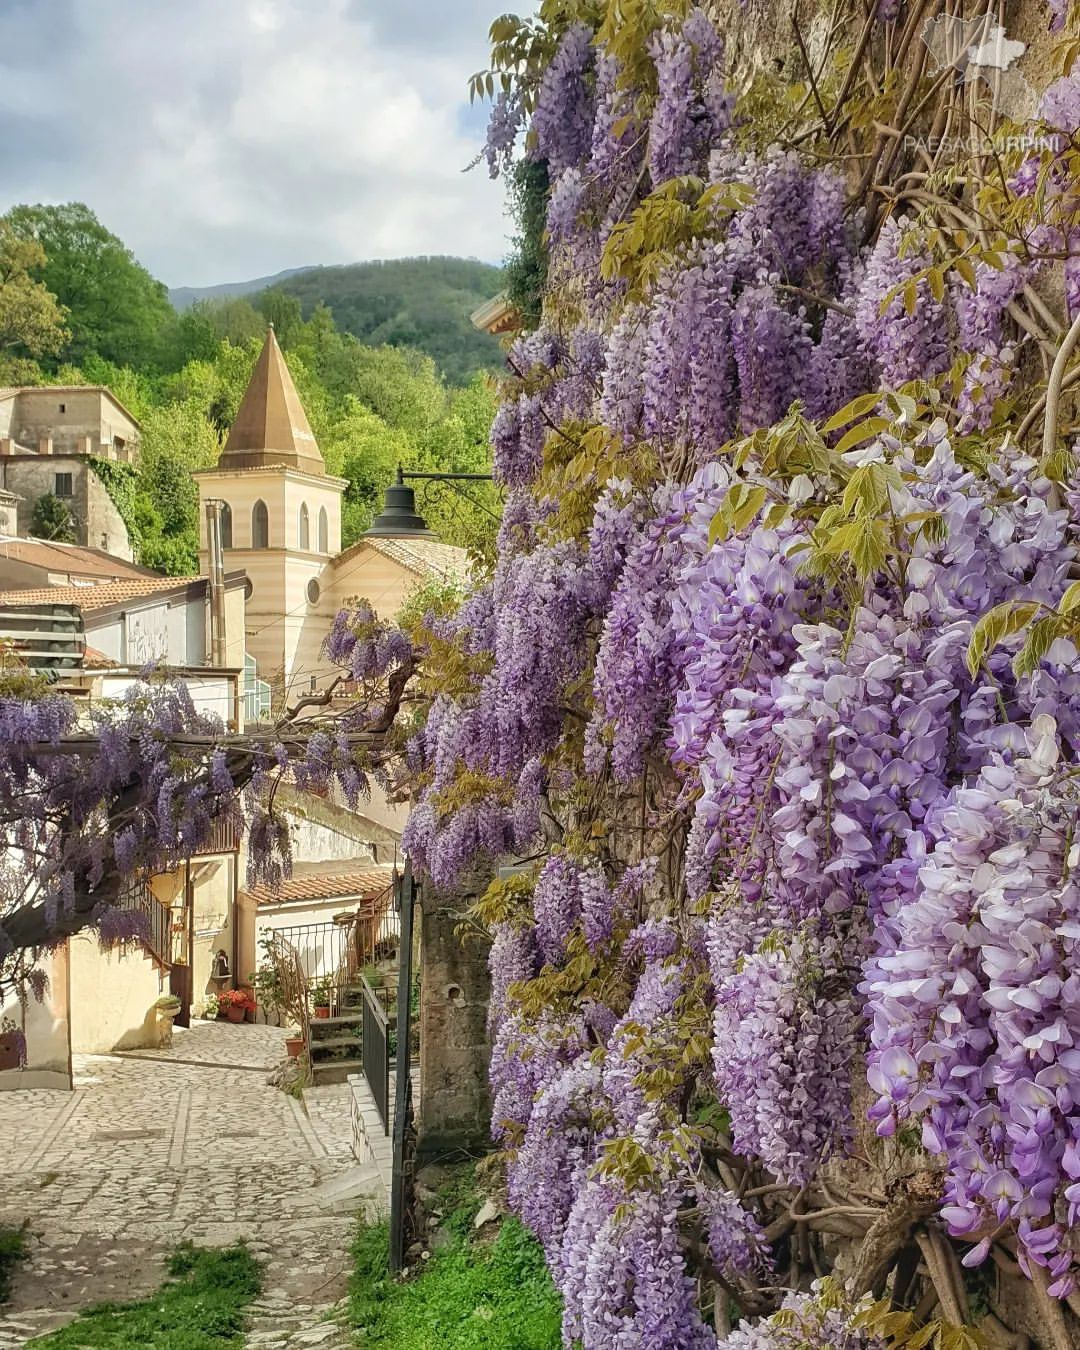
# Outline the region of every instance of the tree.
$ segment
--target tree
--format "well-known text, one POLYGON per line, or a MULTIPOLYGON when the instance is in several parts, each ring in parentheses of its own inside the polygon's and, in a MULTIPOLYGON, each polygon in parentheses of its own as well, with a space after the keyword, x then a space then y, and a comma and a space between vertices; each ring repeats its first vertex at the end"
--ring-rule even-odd
POLYGON ((529 157, 516 163, 510 173, 510 196, 511 208, 518 230, 513 242, 513 251, 506 264, 506 292, 508 300, 515 306, 526 329, 535 328, 540 320, 543 298, 547 283, 548 253, 545 238, 549 179, 546 161, 529 157))
POLYGON ((275 286, 263 292, 256 298, 255 305, 268 324, 273 325, 279 343, 284 350, 289 349, 302 328, 303 320, 300 300, 275 286))
POLYGON ((59 542, 74 542, 76 538, 75 522, 71 511, 65 502, 50 492, 38 497, 33 508, 30 523, 30 534, 34 537, 59 542))
POLYGON ((164 286, 139 264, 130 250, 102 225, 92 210, 79 202, 58 206, 22 205, 12 208, 4 219, 9 229, 21 240, 39 245, 45 258, 34 267, 33 274, 66 308, 70 334, 63 353, 77 364, 92 354, 117 363, 152 369, 161 364, 163 333, 176 320, 164 286))
POLYGON ((0 350, 19 352, 32 358, 58 354, 68 336, 64 323, 65 315, 54 294, 34 275, 45 267, 46 254, 38 241, 22 237, 8 220, 0 218, 0 350))

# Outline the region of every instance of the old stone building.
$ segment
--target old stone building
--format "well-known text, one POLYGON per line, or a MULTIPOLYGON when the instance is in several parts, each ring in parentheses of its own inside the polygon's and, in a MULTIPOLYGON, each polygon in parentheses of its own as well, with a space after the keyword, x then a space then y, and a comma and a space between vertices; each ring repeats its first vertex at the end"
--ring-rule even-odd
POLYGON ((28 535, 35 503, 49 493, 68 506, 74 522, 77 542, 128 560, 134 555, 125 524, 90 462, 93 457, 131 463, 137 448, 140 430, 138 422, 109 390, 101 386, 44 386, 0 389, 0 488, 16 497, 15 534, 28 535))

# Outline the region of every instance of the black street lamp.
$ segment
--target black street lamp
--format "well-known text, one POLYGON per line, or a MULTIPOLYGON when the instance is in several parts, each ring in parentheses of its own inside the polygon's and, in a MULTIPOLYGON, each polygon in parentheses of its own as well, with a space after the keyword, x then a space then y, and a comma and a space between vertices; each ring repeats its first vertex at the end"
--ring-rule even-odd
POLYGON ((404 471, 399 464, 394 483, 385 490, 385 507, 362 537, 400 537, 416 539, 437 539, 438 535, 428 527, 426 522, 416 509, 415 493, 405 480, 420 480, 444 482, 473 481, 492 482, 492 474, 427 472, 404 471))

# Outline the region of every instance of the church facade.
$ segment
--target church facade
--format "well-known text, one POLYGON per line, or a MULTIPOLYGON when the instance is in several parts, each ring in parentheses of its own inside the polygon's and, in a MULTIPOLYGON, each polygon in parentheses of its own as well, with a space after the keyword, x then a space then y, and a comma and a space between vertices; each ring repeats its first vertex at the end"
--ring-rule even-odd
POLYGON ((369 601, 381 617, 391 618, 411 592, 428 579, 466 579, 468 562, 464 551, 433 539, 363 538, 343 553, 341 546, 342 499, 347 482, 329 475, 279 344, 271 326, 217 466, 197 474, 202 510, 202 570, 207 571, 206 503, 220 501, 226 572, 242 570, 247 573, 246 646, 261 678, 270 684, 276 709, 302 695, 322 690, 337 673, 322 657, 322 644, 339 610, 362 598, 369 601))

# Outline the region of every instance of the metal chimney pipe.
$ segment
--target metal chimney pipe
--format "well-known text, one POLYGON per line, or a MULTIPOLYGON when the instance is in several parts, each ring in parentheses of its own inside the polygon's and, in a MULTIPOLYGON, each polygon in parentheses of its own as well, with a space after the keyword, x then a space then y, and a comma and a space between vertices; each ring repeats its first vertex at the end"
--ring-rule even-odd
POLYGON ((206 503, 210 611, 211 665, 218 669, 226 667, 226 633, 224 567, 221 521, 222 501, 209 498, 206 503))

